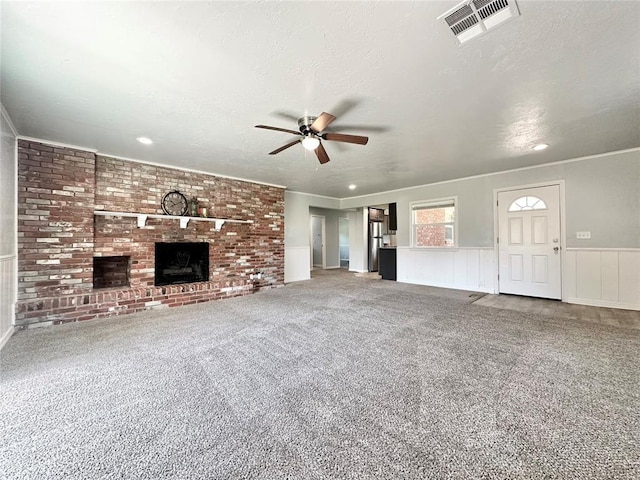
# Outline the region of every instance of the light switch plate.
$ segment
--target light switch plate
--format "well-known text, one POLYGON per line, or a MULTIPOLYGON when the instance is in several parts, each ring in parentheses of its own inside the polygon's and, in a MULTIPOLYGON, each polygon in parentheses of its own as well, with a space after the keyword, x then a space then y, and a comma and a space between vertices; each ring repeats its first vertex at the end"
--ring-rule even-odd
POLYGON ((577 232, 576 233, 576 238, 579 239, 591 239, 591 232, 589 231, 579 231, 577 232))

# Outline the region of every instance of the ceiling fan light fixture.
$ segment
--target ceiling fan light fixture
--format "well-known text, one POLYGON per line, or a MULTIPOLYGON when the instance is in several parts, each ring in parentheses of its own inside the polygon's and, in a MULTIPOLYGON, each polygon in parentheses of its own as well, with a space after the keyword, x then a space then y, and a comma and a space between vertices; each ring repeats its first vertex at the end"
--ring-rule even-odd
POLYGON ((310 135, 309 135, 304 138, 301 142, 304 148, 310 151, 314 151, 320 144, 320 140, 314 136, 310 135))
POLYGON ((320 164, 326 164, 330 159, 321 141, 323 140, 364 145, 368 144, 368 137, 356 135, 350 135, 333 132, 323 133, 329 124, 330 124, 337 118, 327 112, 323 112, 319 117, 304 116, 298 119, 298 123, 299 131, 266 125, 255 125, 256 128, 278 131, 295 135, 296 139, 270 152, 269 155, 275 155, 299 143, 301 143, 306 150, 314 152, 320 164))

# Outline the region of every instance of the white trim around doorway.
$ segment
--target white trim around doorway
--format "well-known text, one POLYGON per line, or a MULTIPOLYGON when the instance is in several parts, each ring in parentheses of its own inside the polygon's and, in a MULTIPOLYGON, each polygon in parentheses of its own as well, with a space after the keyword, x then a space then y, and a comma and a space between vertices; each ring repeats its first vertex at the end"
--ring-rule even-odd
POLYGON ((321 249, 322 259, 321 269, 326 269, 326 219, 324 215, 319 215, 311 214, 309 218, 310 238, 310 264, 311 270, 316 268, 313 257, 313 243, 314 239, 313 224, 313 219, 318 217, 321 221, 321 239, 322 245, 321 249))

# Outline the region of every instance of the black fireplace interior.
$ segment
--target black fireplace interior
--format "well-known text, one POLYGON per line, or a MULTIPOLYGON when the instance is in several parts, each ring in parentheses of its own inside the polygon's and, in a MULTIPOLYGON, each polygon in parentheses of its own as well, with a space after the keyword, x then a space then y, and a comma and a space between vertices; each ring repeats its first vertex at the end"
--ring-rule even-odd
POLYGON ((159 242, 155 244, 155 285, 158 286, 187 283, 200 282, 209 280, 209 243, 205 242, 191 243, 187 242, 171 243, 159 242))
POLYGON ((106 257, 93 257, 93 285, 94 289, 120 287, 130 287, 130 256, 108 256, 106 257))

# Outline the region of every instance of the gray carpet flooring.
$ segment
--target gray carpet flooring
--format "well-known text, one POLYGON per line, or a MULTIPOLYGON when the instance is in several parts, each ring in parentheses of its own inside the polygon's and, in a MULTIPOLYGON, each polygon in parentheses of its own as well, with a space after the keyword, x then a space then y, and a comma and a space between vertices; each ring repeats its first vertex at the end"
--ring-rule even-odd
POLYGON ((640 479, 640 331, 472 305, 470 293, 376 280, 339 271, 317 273, 312 280, 243 297, 180 308, 156 310, 128 316, 17 332, 1 352, 0 478, 9 479, 609 479, 640 479))

